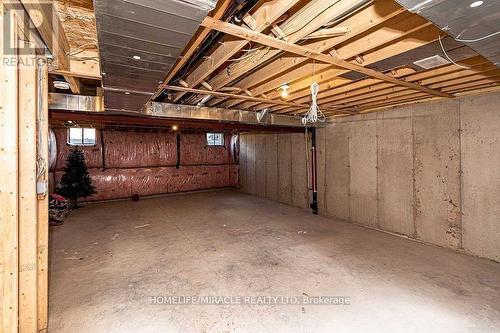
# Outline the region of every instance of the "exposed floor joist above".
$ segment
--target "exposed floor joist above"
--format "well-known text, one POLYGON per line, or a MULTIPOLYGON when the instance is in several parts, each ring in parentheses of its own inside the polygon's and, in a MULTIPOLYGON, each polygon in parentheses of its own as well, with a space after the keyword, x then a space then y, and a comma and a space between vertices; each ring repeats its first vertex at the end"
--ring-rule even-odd
POLYGON ((279 113, 302 114, 308 110, 303 108, 311 103, 310 86, 313 80, 319 83, 318 103, 327 116, 365 112, 382 105, 387 106, 408 102, 439 98, 453 98, 460 95, 494 89, 500 82, 496 66, 447 34, 422 17, 409 11, 392 1, 375 0, 355 3, 345 1, 311 2, 306 5, 298 4, 290 9, 287 15, 272 22, 265 28, 254 24, 259 7, 248 14, 240 25, 211 15, 203 21, 200 31, 213 30, 226 34, 225 39, 219 43, 186 73, 170 72, 161 89, 167 91, 156 99, 184 104, 203 105, 259 111, 265 109, 279 113), (426 70, 413 63, 427 56, 438 55, 446 61, 442 64, 426 70), (303 17, 308 9, 324 6, 316 17, 303 17), (289 96, 283 98, 279 88, 284 85, 289 86, 289 96), (226 54, 227 45, 238 44, 239 50, 226 54), (332 35, 327 33, 333 28, 343 32, 332 35), (451 64, 448 57, 462 65, 451 64), (299 104, 286 106, 283 102, 299 104), (300 27, 289 33, 291 27, 300 27), (270 101, 250 100, 260 98, 270 101), (315 39, 322 34, 327 37, 315 39), (465 69, 458 66, 472 66, 465 69))
MULTIPOLYGON (((219 0, 177 59, 168 59, 168 66, 150 49, 145 60, 127 59, 120 57, 106 62, 119 62, 123 69, 119 74, 127 78, 115 81, 106 88, 108 109, 141 112, 140 106, 147 100, 183 104, 258 111, 266 109, 272 112, 296 115, 305 114, 311 103, 311 82, 316 81, 319 85, 318 104, 326 116, 353 114, 402 103, 440 98, 452 98, 465 94, 494 90, 500 85, 498 66, 434 25, 425 18, 403 7, 395 1, 379 0, 314 0, 309 2, 281 0, 236 2, 229 0, 219 0), (419 67, 415 61, 438 56, 445 61, 430 68, 419 67), (282 86, 287 86, 288 96, 282 97, 282 86), (143 66, 145 75, 138 75, 143 66), (135 91, 144 91, 148 94, 136 94, 135 91), (157 82, 163 74, 164 80, 157 82)), ((63 77, 68 82, 73 94, 102 94, 94 9, 91 0, 57 0, 56 4, 63 48, 68 50, 55 57, 62 66, 51 68, 52 78, 63 77)), ((123 24, 134 24, 132 17, 122 17, 123 24)), ((120 39, 130 39, 132 34, 125 31, 120 39)), ((140 52, 135 46, 131 46, 129 54, 140 52)), ((128 47, 117 40, 113 47, 128 47)), ((134 6, 146 7, 132 0, 134 6)), ((153 20, 149 25, 158 26, 153 20)))

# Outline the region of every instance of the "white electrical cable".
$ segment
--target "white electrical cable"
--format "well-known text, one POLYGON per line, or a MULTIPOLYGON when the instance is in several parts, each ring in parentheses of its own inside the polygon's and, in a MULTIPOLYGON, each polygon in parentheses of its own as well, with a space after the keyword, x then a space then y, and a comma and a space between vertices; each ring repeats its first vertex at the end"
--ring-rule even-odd
POLYGON ((42 135, 43 131, 42 124, 46 123, 44 112, 44 102, 43 89, 44 79, 43 72, 44 68, 39 64, 37 70, 38 81, 37 116, 36 126, 37 128, 37 144, 36 167, 37 173, 36 173, 38 181, 44 180, 47 167, 47 162, 44 157, 44 144, 42 135))
POLYGON ((311 85, 311 99, 312 99, 310 108, 308 112, 302 119, 302 121, 303 125, 307 125, 308 123, 313 124, 319 121, 320 122, 325 122, 326 118, 322 112, 319 108, 317 104, 317 97, 319 90, 319 85, 317 82, 313 81, 311 85))
POLYGON ((498 31, 493 33, 492 33, 482 37, 474 39, 462 39, 458 38, 462 35, 463 32, 458 35, 457 38, 454 39, 457 41, 467 43, 471 43, 481 41, 496 35, 499 34, 500 34, 500 31, 498 31))
POLYGON ((470 69, 471 67, 461 65, 457 63, 450 58, 445 50, 443 45, 442 42, 441 37, 439 34, 438 37, 439 43, 443 52, 443 53, 448 60, 455 65, 464 69, 470 69))

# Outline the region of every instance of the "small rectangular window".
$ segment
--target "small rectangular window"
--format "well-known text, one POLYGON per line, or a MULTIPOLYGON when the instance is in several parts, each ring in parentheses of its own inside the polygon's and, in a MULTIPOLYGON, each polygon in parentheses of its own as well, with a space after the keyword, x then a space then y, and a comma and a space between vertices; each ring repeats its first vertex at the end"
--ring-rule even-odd
POLYGON ((69 129, 68 134, 68 138, 67 143, 71 145, 96 145, 96 130, 93 128, 81 128, 73 127, 69 129))
POLYGON ((210 146, 224 146, 224 133, 206 133, 207 141, 207 145, 210 146))

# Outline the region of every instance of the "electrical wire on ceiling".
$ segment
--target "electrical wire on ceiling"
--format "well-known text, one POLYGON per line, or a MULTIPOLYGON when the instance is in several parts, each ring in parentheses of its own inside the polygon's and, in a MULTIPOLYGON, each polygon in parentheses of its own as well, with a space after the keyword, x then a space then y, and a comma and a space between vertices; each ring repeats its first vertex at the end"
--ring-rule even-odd
POLYGON ((457 41, 467 43, 472 43, 481 41, 489 38, 494 36, 498 34, 500 34, 500 31, 495 32, 475 39, 462 39, 458 38, 466 31, 462 31, 455 39, 457 41))
POLYGON ((441 37, 442 36, 438 35, 438 38, 441 49, 443 53, 448 60, 455 65, 464 69, 469 69, 472 67, 462 65, 457 63, 450 58, 444 48, 441 37))
POLYGON ((81 57, 77 55, 80 54, 85 51, 91 49, 98 49, 97 46, 96 42, 90 42, 80 46, 77 48, 66 53, 70 58, 79 61, 92 61, 99 62, 99 57, 97 56, 85 56, 81 57))

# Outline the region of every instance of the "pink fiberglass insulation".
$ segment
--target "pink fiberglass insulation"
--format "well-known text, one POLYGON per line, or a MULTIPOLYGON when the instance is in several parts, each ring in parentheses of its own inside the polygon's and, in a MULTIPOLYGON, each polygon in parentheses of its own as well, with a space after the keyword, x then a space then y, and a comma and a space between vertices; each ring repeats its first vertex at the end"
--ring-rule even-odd
POLYGON ((105 131, 103 135, 104 139, 105 163, 106 168, 127 168, 144 167, 167 166, 176 166, 176 135, 171 133, 159 132, 144 132, 122 131, 105 131))
MULTIPOLYGON (((142 196, 235 186, 238 186, 239 168, 233 155, 234 147, 237 143, 232 135, 226 135, 225 147, 206 147, 206 133, 180 134, 180 163, 177 169, 177 135, 169 132, 159 131, 127 131, 103 130, 102 134, 98 131, 96 146, 82 146, 86 158, 93 184, 97 193, 83 201, 105 200, 130 197, 134 195, 142 196)), ((65 160, 70 147, 66 142, 67 129, 56 129, 58 153, 58 162, 53 176, 56 187, 62 176, 65 160)))
POLYGON ((232 156, 231 135, 225 135, 224 146, 222 147, 212 147, 206 146, 206 137, 197 133, 195 134, 185 134, 181 136, 181 164, 186 165, 220 164, 228 164, 232 163, 232 156), (192 149, 192 147, 204 147, 204 149, 192 149))
MULTIPOLYGON (((208 189, 237 186, 237 166, 227 165, 222 165, 218 166, 182 166, 178 169, 174 167, 137 168, 129 169, 109 169, 105 170, 97 169, 90 169, 89 172, 92 178, 92 181, 97 193, 90 197, 84 199, 84 201, 105 200, 120 198, 126 198, 136 194, 140 196, 208 189)), ((63 171, 56 171, 54 177, 57 185, 61 178, 63 171)))

